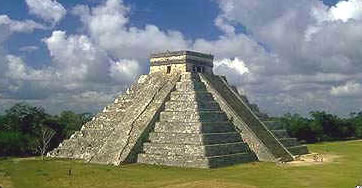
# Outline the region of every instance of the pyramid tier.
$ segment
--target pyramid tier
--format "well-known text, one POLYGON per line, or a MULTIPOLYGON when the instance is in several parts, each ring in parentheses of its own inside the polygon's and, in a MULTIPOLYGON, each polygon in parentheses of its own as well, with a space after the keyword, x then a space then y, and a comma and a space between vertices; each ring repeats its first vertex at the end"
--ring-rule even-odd
POLYGON ((164 111, 160 113, 160 121, 173 122, 201 122, 228 121, 228 119, 224 112, 220 111, 198 111, 194 112, 190 111, 164 111))
POLYGON ((161 132, 168 133, 219 133, 230 132, 235 131, 234 127, 228 122, 156 122, 154 130, 156 132, 163 133, 161 132))
POLYGON ((149 134, 149 139, 152 140, 152 143, 165 144, 176 144, 180 143, 197 145, 201 145, 220 144, 229 143, 242 142, 242 140, 239 133, 235 132, 214 133, 200 134, 192 134, 176 133, 160 132, 153 132, 149 134))
POLYGON ((288 151, 292 153, 294 155, 303 155, 309 153, 308 149, 306 145, 297 145, 295 146, 287 147, 288 151))
POLYGON ((150 143, 144 143, 144 149, 143 147, 144 152, 148 154, 169 155, 182 155, 205 156, 212 156, 225 155, 237 153, 248 152, 248 148, 246 144, 242 142, 226 143, 221 144, 203 145, 199 145, 201 144, 196 145, 180 143, 177 144, 173 143, 165 143, 167 144, 160 143, 156 143, 152 142, 150 143))
POLYGON ((288 138, 289 136, 286 130, 282 129, 278 130, 271 130, 272 133, 278 138, 288 138))
POLYGON ((263 123, 266 125, 277 138, 282 144, 285 148, 286 147, 289 152, 294 155, 301 155, 309 153, 307 146, 303 145, 302 145, 298 142, 296 138, 292 138, 290 137, 285 129, 283 129, 283 125, 280 122, 276 121, 264 121, 263 123))
POLYGON ((249 162, 255 160, 255 156, 249 153, 243 153, 237 153, 228 155, 214 156, 210 157, 190 156, 186 155, 182 156, 174 155, 169 155, 145 154, 139 154, 138 158, 138 162, 142 163, 158 165, 176 166, 181 167, 207 168, 212 168, 226 166, 234 164, 249 162))
POLYGON ((220 111, 220 107, 219 106, 215 101, 177 101, 171 100, 165 103, 165 111, 196 111, 203 110, 207 111, 216 110, 220 111))
POLYGON ((170 98, 171 101, 201 101, 199 100, 206 101, 212 101, 213 99, 212 95, 209 93, 205 91, 175 91, 171 93, 170 98))
POLYGON ((202 82, 188 81, 183 81, 185 82, 180 82, 176 83, 176 90, 179 91, 206 91, 206 87, 202 82))
POLYGON ((185 72, 187 73, 183 73, 180 77, 180 82, 191 81, 195 81, 199 82, 201 81, 199 76, 197 74, 189 72, 185 72))

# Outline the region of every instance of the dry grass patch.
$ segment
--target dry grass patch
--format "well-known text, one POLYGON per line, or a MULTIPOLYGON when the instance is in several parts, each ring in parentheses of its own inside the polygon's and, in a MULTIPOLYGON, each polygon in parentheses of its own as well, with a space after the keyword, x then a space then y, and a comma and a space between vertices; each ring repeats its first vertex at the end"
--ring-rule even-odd
POLYGON ((254 186, 244 185, 242 184, 224 181, 225 180, 199 180, 195 181, 180 183, 175 183, 165 186, 161 187, 164 188, 208 188, 206 187, 213 188, 257 188, 254 186))

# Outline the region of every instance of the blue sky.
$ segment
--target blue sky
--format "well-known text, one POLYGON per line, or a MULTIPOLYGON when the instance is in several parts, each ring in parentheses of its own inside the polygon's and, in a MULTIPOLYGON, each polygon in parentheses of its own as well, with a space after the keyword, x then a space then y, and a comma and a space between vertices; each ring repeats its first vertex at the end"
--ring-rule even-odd
POLYGON ((90 0, 0 0, 0 32, 4 37, 0 39, 0 68, 4 68, 0 79, 0 102, 2 110, 17 102, 23 101, 43 106, 53 113, 68 109, 78 111, 97 111, 107 104, 118 94, 133 82, 138 75, 147 73, 148 67, 147 58, 151 52, 166 50, 189 49, 213 53, 216 57, 215 72, 224 75, 253 101, 259 104, 263 110, 274 115, 279 115, 289 111, 305 114, 312 109, 325 110, 340 114, 361 110, 359 93, 362 89, 358 58, 361 54, 355 47, 361 36, 353 30, 360 28, 362 4, 359 0, 340 1, 336 0, 304 0, 298 1, 284 0, 197 0, 104 0, 100 1, 90 0), (335 100, 338 107, 330 104, 328 100, 335 100), (334 45, 345 42, 343 49, 334 45), (84 69, 82 74, 71 71, 84 69), (14 26, 24 26, 19 29, 14 26))

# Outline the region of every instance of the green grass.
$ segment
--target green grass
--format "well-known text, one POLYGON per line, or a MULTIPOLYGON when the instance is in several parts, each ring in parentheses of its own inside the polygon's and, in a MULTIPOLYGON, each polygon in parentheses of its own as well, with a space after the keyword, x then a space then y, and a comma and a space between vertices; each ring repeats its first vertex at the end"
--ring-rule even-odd
POLYGON ((47 188, 64 187, 87 188, 102 188, 151 187, 216 187, 275 188, 306 187, 339 188, 341 187, 352 188, 357 185, 362 185, 362 140, 358 141, 332 142, 308 145, 312 152, 322 153, 328 155, 339 155, 333 162, 318 165, 302 166, 298 166, 278 165, 274 163, 258 162, 237 165, 223 168, 213 169, 189 169, 135 164, 125 165, 120 167, 86 164, 80 161, 60 160, 52 160, 42 161, 38 158, 22 159, 16 158, 4 159, 0 159, 0 185, 4 188, 47 188), (72 175, 68 175, 68 169, 72 169, 72 175))

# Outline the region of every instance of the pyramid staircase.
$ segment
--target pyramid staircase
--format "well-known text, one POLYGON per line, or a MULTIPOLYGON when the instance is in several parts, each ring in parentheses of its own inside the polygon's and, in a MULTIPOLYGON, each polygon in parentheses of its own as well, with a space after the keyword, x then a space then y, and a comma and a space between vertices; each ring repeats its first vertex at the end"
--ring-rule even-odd
POLYGON ((290 153, 294 156, 306 154, 308 153, 308 149, 306 145, 303 145, 298 142, 296 138, 293 138, 289 136, 287 132, 283 127, 281 123, 277 121, 263 121, 264 123, 269 129, 277 138, 290 153))
POLYGON ((235 127, 240 131, 244 141, 245 141, 260 161, 293 161, 296 155, 308 154, 308 150, 306 146, 299 144, 295 138, 290 138, 285 130, 277 126, 276 122, 264 122, 257 116, 243 99, 227 82, 226 77, 208 74, 200 74, 201 79, 207 87, 207 90, 214 96, 215 100, 219 103, 221 108, 228 116, 232 121, 235 127))
POLYGON ((138 155, 138 163, 158 164, 172 166, 207 168, 217 167, 256 160, 255 156, 249 149, 246 143, 244 143, 240 135, 229 121, 225 113, 221 111, 219 106, 212 96, 206 89, 205 85, 201 82, 199 76, 194 73, 183 73, 180 80, 176 85, 176 90, 171 92, 170 100, 166 102, 165 108, 160 114, 159 122, 156 122, 154 129, 149 136, 149 142, 144 143, 143 148, 143 153, 138 155))

